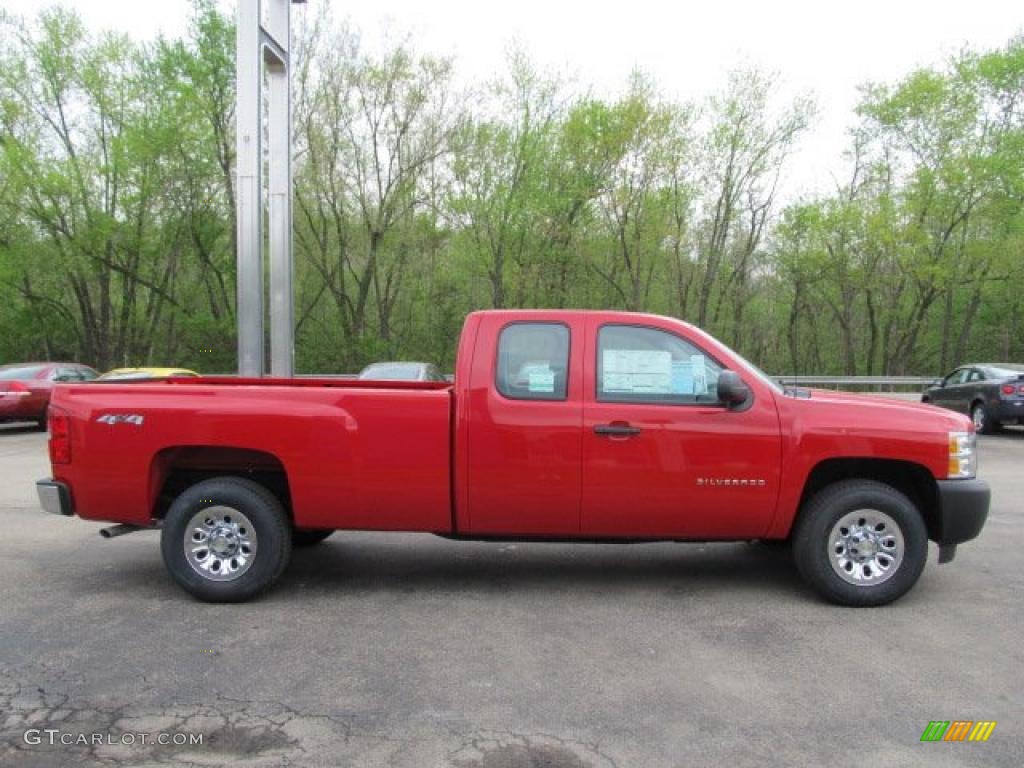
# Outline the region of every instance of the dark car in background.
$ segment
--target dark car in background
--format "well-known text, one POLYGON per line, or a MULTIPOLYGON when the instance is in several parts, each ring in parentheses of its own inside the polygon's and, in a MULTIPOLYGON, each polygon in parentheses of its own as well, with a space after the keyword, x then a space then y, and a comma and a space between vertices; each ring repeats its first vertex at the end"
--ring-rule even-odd
POLYGON ((34 421, 41 429, 45 429, 47 409, 54 384, 62 382, 79 382, 90 381, 98 377, 98 372, 90 367, 76 363, 54 362, 22 363, 0 366, 0 422, 34 421))
POLYGON ((933 404, 969 415, 973 419, 977 433, 988 434, 997 431, 1005 424, 1024 424, 1024 365, 1004 363, 984 363, 961 366, 942 379, 937 380, 922 394, 922 402, 933 404))
POLYGON ((442 382, 447 380, 435 364, 420 362, 378 362, 367 366, 358 375, 358 379, 384 381, 388 380, 409 381, 423 381, 442 382))

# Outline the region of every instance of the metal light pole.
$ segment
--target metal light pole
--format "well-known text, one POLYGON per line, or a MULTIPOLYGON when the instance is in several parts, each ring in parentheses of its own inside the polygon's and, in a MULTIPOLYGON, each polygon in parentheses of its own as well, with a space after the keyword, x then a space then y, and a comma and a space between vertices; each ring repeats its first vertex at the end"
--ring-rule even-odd
POLYGON ((238 369, 241 376, 262 376, 264 372, 264 310, 263 163, 267 162, 268 238, 270 289, 270 366, 272 375, 288 377, 293 374, 294 348, 294 320, 292 274, 292 181, 291 158, 292 134, 290 79, 290 5, 306 0, 239 0, 236 39, 237 96, 236 115, 237 209, 237 261, 238 369), (267 79, 267 143, 265 156, 263 144, 263 79, 267 79))

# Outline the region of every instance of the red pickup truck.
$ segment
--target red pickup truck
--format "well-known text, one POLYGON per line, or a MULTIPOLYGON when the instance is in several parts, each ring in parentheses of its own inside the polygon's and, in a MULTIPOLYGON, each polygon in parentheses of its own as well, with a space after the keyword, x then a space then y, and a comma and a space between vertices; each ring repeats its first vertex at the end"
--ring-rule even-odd
POLYGON ((926 564, 929 538, 939 544, 939 563, 951 560, 957 544, 977 536, 987 516, 990 489, 976 475, 975 437, 970 419, 932 406, 832 392, 785 389, 729 348, 686 322, 659 316, 616 311, 480 311, 467 316, 460 341, 454 383, 349 380, 204 377, 145 384, 69 384, 56 387, 49 412, 51 478, 37 483, 41 504, 49 512, 120 523, 105 534, 160 527, 162 555, 170 574, 188 592, 207 601, 242 601, 269 587, 284 570, 293 547, 316 543, 338 529, 417 531, 461 539, 627 541, 777 540, 790 542, 797 567, 812 587, 834 603, 872 606, 895 600, 914 585, 926 564))

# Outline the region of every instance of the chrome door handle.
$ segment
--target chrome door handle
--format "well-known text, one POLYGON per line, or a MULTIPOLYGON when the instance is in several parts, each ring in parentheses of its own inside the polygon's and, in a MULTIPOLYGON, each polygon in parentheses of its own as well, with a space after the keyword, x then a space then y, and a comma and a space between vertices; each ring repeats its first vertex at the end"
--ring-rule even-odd
POLYGON ((629 424, 602 424, 594 426, 594 432, 599 435, 623 437, 635 436, 641 433, 641 428, 628 425, 629 424))

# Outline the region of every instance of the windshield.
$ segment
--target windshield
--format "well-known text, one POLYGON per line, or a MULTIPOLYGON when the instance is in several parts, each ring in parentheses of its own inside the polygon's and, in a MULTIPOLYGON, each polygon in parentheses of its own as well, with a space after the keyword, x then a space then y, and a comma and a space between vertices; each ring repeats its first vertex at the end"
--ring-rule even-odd
POLYGON ((16 366, 12 367, 0 368, 0 380, 24 380, 36 378, 41 371, 46 367, 44 366, 16 366))
POLYGON ((764 383, 778 393, 785 394, 785 389, 777 380, 766 373, 757 366, 735 351, 727 347, 731 353, 737 358, 753 373, 764 383))

